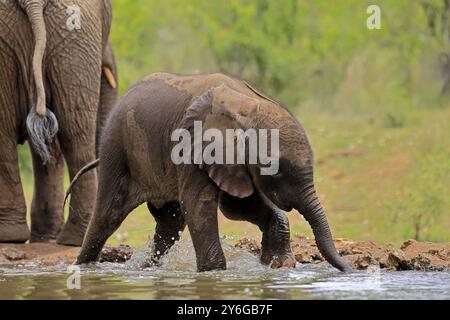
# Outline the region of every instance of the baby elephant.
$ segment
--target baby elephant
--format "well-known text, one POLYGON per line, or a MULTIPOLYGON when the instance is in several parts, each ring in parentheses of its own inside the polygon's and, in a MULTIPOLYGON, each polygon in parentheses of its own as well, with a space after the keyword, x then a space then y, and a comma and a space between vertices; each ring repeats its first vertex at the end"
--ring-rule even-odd
POLYGON ((262 246, 261 261, 274 267, 295 266, 295 260, 290 248, 290 233, 288 220, 283 212, 297 209, 306 219, 312 227, 319 250, 326 260, 341 271, 351 270, 336 251, 324 211, 319 202, 313 183, 313 154, 305 132, 295 117, 277 103, 258 92, 245 82, 222 74, 184 76, 162 73, 149 76, 132 88, 121 100, 109 118, 102 137, 99 160, 85 167, 80 174, 99 164, 99 185, 95 212, 90 223, 76 264, 94 262, 106 241, 134 208, 145 202, 157 222, 152 257, 155 262, 175 243, 187 223, 195 249, 198 272, 226 268, 226 263, 219 239, 217 212, 218 207, 230 219, 248 221, 257 225, 262 232, 262 246), (270 150, 257 150, 268 146, 270 150))

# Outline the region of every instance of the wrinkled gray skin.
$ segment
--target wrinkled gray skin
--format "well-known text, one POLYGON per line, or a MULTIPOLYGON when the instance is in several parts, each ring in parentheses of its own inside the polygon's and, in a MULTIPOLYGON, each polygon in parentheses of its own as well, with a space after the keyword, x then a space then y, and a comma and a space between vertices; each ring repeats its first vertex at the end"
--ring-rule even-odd
POLYGON ((77 263, 81 264, 96 260, 105 242, 120 225, 130 211, 145 201, 157 222, 152 259, 156 261, 171 247, 187 224, 194 244, 198 271, 226 269, 226 262, 219 240, 217 213, 218 206, 227 218, 255 223, 263 233, 261 261, 267 264, 271 262, 273 267, 294 266, 295 262, 289 243, 289 223, 282 210, 298 209, 310 224, 314 232, 318 247, 323 256, 335 267, 343 271, 351 270, 336 251, 326 217, 314 190, 312 151, 303 128, 293 116, 278 104, 258 93, 244 82, 221 74, 182 76, 161 73, 151 75, 131 89, 121 100, 109 119, 102 138, 99 165, 99 187, 95 212, 89 225, 77 263), (180 128, 192 129, 194 120, 203 120, 203 129, 216 128, 223 131, 227 128, 280 129, 280 172, 273 176, 261 176, 259 165, 223 165, 217 164, 200 166, 192 164, 174 165, 171 159, 171 151, 176 142, 170 141, 173 130, 180 128))
POLYGON ((68 221, 64 226, 63 211, 63 187, 64 161, 68 166, 70 177, 74 176, 84 164, 96 158, 96 134, 97 120, 103 111, 111 108, 102 106, 113 100, 115 89, 107 89, 102 84, 102 60, 114 61, 108 55, 113 54, 107 43, 111 22, 111 0, 8 0, 0 2, 0 87, 0 195, 0 242, 50 241, 56 238, 58 243, 69 245, 81 245, 85 231, 94 207, 97 184, 96 171, 85 176, 75 188, 68 221), (19 174, 17 144, 27 140, 32 144, 32 153, 35 183, 31 212, 31 237, 26 221, 26 206, 19 174), (81 29, 69 30, 67 22, 71 16, 66 9, 77 4, 81 13, 81 29))
POLYGON ((99 107, 97 114, 96 137, 96 152, 97 158, 99 153, 100 137, 107 119, 117 102, 118 92, 118 69, 112 45, 109 41, 103 52, 102 67, 101 87, 99 107), (112 79, 107 77, 108 69, 112 74, 112 79))

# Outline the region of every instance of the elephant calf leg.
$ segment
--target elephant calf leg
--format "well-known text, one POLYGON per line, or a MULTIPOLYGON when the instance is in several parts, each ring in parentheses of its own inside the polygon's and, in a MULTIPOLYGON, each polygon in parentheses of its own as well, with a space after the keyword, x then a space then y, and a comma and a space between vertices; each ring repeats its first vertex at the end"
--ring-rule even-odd
POLYGON ((222 192, 220 196, 220 208, 223 214, 231 220, 246 221, 250 222, 258 226, 262 232, 262 240, 261 263, 269 265, 273 268, 286 267, 295 267, 296 262, 291 250, 290 243, 290 233, 289 222, 284 213, 268 206, 264 202, 259 196, 253 195, 247 198, 243 199, 236 198, 222 192))
POLYGON ((180 206, 178 203, 168 203, 159 209, 155 208, 148 202, 148 207, 151 213, 154 217, 156 221, 156 229, 152 251, 151 259, 153 264, 158 264, 161 257, 166 254, 176 241, 180 239, 181 234, 185 227, 185 221, 184 217, 181 213, 180 206))
POLYGON ((269 214, 267 222, 264 224, 259 226, 263 233, 262 242, 261 263, 270 265, 272 268, 287 267, 295 267, 296 261, 290 246, 290 231, 289 222, 286 216, 283 212, 274 210, 268 210, 269 214))
POLYGON ((104 184, 100 184, 97 199, 95 212, 88 226, 81 250, 78 256, 76 264, 80 264, 92 262, 97 260, 100 253, 107 240, 119 227, 124 220, 132 210, 142 203, 136 195, 131 192, 133 188, 130 182, 129 177, 125 176, 117 176, 105 178, 110 172, 118 172, 100 168, 100 174, 103 178, 104 184))
POLYGON ((190 177, 196 177, 191 180, 186 180, 181 189, 181 200, 182 208, 193 243, 196 255, 197 268, 198 272, 216 270, 222 270, 226 269, 226 260, 220 243, 217 212, 219 191, 216 185, 214 185, 206 174, 201 174, 195 175, 191 173, 190 177))

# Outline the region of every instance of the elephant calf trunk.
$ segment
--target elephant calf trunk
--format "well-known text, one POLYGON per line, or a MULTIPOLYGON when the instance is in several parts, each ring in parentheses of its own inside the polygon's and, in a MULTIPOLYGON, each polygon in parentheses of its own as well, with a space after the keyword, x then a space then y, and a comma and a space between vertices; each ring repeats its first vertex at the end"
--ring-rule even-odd
POLYGON ((351 272, 352 268, 344 261, 337 251, 334 244, 332 236, 325 213, 319 201, 314 188, 310 188, 302 198, 301 205, 297 207, 301 213, 309 223, 313 231, 318 249, 326 261, 341 271, 346 272, 351 272))
POLYGON ((34 0, 28 1, 20 0, 19 3, 26 12, 30 22, 34 38, 34 52, 32 61, 33 73, 35 83, 36 99, 36 105, 32 107, 27 119, 27 130, 33 149, 41 158, 45 165, 50 159, 50 146, 54 138, 58 131, 58 124, 55 114, 46 108, 46 97, 43 78, 43 66, 42 66, 46 45, 47 36, 43 10, 43 0, 34 0))

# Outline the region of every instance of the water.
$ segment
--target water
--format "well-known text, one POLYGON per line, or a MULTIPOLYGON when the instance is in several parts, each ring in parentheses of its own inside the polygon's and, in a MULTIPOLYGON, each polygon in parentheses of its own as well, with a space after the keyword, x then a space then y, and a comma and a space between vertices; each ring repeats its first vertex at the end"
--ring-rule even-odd
POLYGON ((104 263, 81 268, 80 289, 68 289, 67 280, 70 275, 67 271, 67 265, 60 265, 46 268, 31 264, 17 267, 0 267, 0 299, 189 299, 450 299, 450 272, 387 272, 378 270, 360 271, 350 274, 343 274, 330 267, 322 265, 299 265, 294 269, 281 269, 273 270, 260 264, 257 258, 246 252, 225 244, 223 245, 228 264, 228 270, 202 273, 196 273, 193 247, 189 241, 184 241, 175 245, 160 267, 142 268, 148 256, 147 252, 142 248, 125 264, 104 263))

